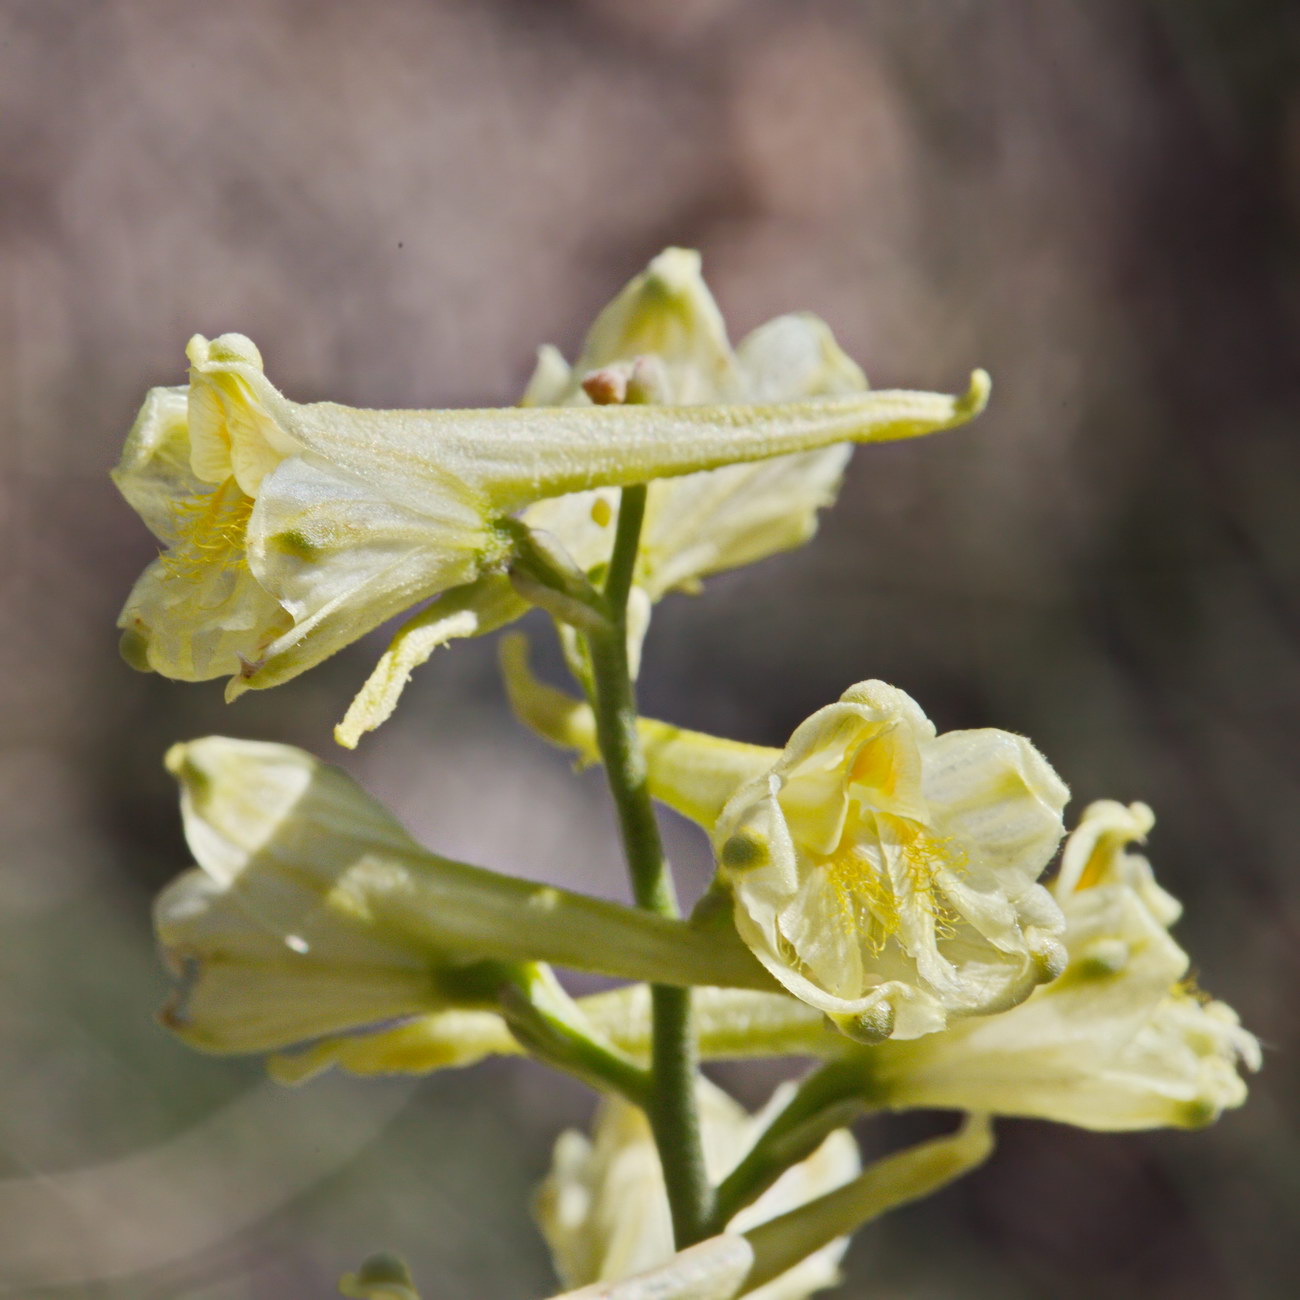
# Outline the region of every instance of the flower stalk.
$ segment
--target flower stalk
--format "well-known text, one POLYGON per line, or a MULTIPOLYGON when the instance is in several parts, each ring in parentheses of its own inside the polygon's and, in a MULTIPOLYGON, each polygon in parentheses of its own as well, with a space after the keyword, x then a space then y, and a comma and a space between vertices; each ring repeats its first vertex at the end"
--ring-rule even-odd
POLYGON ((712 1225, 718 1231, 768 1190, 789 1168, 807 1158, 831 1133, 860 1117, 868 1107, 862 1084, 862 1067, 852 1060, 831 1060, 811 1072, 758 1136, 748 1152, 716 1189, 712 1225))
MULTIPOLYGON (((646 500, 645 486, 632 486, 622 491, 616 534, 604 588, 609 628, 588 630, 586 638, 591 664, 597 738, 618 817, 622 841, 638 907, 672 919, 678 915, 677 900, 649 792, 646 763, 637 731, 637 708, 627 652, 627 609, 646 500)), ((695 1095, 697 1056, 688 989, 655 984, 652 988, 651 1085, 647 1111, 661 1160, 678 1250, 697 1243, 707 1235, 712 1193, 705 1170, 695 1095)))
POLYGON ((503 1015, 516 1041, 534 1057, 575 1077, 600 1092, 614 1092, 635 1105, 645 1107, 650 1095, 650 1073, 602 1039, 547 967, 533 964, 497 993, 503 1015))

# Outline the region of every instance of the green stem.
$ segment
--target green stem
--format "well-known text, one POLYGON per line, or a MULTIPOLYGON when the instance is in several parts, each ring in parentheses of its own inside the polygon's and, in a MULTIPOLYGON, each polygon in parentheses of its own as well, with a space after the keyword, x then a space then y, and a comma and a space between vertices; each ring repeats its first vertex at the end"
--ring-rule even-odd
POLYGON ((647 486, 643 484, 622 489, 615 537, 604 587, 604 595, 615 621, 625 623, 627 604, 632 584, 647 500, 647 486))
POLYGON ((771 1121, 742 1160, 718 1186, 710 1228, 712 1232, 722 1232, 738 1212, 762 1195, 788 1168, 810 1156, 832 1131, 852 1122, 867 1108, 863 1068, 857 1060, 848 1059, 830 1061, 807 1076, 784 1108, 771 1121))
MULTIPOLYGON (((597 737, 617 815, 636 902, 640 907, 663 916, 677 917, 678 907, 647 784, 646 764, 637 730, 637 707, 628 664, 626 614, 646 501, 646 487, 642 485, 623 489, 616 533, 604 590, 610 618, 609 628, 586 631, 592 669, 597 737)), ((678 1250, 705 1238, 713 1196, 705 1170, 696 1102, 697 1061, 688 990, 655 984, 652 988, 651 1087, 646 1109, 660 1156, 678 1250)))

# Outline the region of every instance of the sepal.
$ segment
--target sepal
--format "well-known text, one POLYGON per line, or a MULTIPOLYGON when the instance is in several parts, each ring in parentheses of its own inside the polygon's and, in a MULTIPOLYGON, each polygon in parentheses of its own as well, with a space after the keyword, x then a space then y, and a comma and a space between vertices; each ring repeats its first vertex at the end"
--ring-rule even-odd
POLYGON ((435 650, 458 638, 484 635, 520 617, 527 611, 528 603, 515 592, 505 575, 492 573, 479 578, 475 582, 449 591, 401 625, 334 732, 336 743, 352 750, 366 732, 375 730, 393 714, 413 671, 427 661, 435 650))

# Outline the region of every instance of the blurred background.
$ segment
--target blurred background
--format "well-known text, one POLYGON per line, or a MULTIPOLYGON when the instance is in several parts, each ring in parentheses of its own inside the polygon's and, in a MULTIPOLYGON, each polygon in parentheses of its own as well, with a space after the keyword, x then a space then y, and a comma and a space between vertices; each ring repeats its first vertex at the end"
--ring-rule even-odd
MULTIPOLYGON (((171 741, 215 731, 295 742, 346 763, 431 846, 481 863, 622 897, 615 838, 599 784, 511 727, 487 642, 460 644, 420 671, 396 720, 347 755, 329 733, 385 642, 378 635, 282 688, 224 706, 219 683, 188 687, 134 674, 117 659, 114 619, 153 542, 106 478, 147 386, 182 382, 190 333, 248 332, 288 396, 384 407, 512 403, 545 340, 573 355, 594 312, 664 244, 697 246, 735 336, 786 309, 818 312, 878 386, 958 388, 976 364, 996 379, 989 413, 960 434, 861 450, 816 543, 659 607, 642 684, 648 713, 770 744, 853 681, 879 675, 914 693, 942 728, 996 725, 1030 734, 1074 788, 1074 812, 1096 797, 1149 800, 1160 818, 1150 849, 1163 881, 1188 904, 1179 932, 1206 987, 1236 1006, 1267 1049, 1249 1104, 1207 1133, 1104 1137, 1037 1123, 1004 1123, 995 1161, 958 1187, 864 1231, 849 1255, 846 1294, 881 1300, 1284 1297, 1298 1294, 1300 878, 1295 865, 1300 679, 1300 320, 1300 11, 1286 0, 997 0, 657 0, 227 0, 10 0, 0 5, 0 352, 3 629, 0 645, 0 1288, 25 1300, 295 1300, 332 1295, 338 1274, 381 1246, 407 1254, 428 1296, 516 1300, 552 1289, 548 1259, 522 1208, 560 1126, 588 1119, 582 1090, 514 1061, 412 1083, 326 1079, 289 1094, 266 1086, 259 1063, 193 1056, 151 1021, 167 986, 151 946, 149 900, 188 861, 161 755, 171 741)), ((707 850, 683 824, 669 836, 689 892, 704 881, 707 850)), ((727 1080, 756 1104, 774 1076, 754 1070, 727 1080)), ((880 1147, 921 1129, 891 1120, 866 1133, 880 1147)))

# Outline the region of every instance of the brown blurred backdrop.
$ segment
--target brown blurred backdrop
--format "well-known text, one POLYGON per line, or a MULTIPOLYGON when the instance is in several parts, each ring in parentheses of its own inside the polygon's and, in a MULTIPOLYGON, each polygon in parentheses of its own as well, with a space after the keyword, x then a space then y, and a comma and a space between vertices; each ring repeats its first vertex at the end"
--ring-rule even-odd
MULTIPOLYGON (((878 386, 954 387, 978 363, 994 373, 995 401, 976 426, 943 438, 858 451, 843 497, 814 545, 662 605, 647 650, 646 711, 770 744, 854 680, 879 675, 912 691, 943 728, 995 724, 1030 734, 1075 788, 1075 811, 1097 796, 1149 800, 1160 818, 1151 851, 1164 882, 1188 904, 1180 931, 1206 986, 1238 1007, 1268 1051, 1249 1104, 1208 1133, 1101 1137, 1041 1124, 1005 1124, 995 1162, 960 1187, 867 1230, 852 1249, 846 1294, 880 1300, 1287 1297, 1300 1293, 1297 1014, 1300 890, 1295 865, 1300 677, 1297 253, 1300 249, 1300 11, 1286 0, 856 0, 371 0, 102 0, 5 0, 0 7, 0 352, 4 636, 0 641, 0 1208, 0 1294, 104 1300, 308 1300, 379 1246, 405 1252, 429 1296, 511 1300, 547 1292, 550 1267, 522 1209, 559 1125, 586 1119, 582 1092, 517 1062, 405 1084, 324 1081, 283 1097, 259 1092, 260 1066, 189 1055, 150 1021, 165 984, 150 947, 149 898, 187 860, 160 755, 170 741, 213 731, 293 741, 346 762, 434 847, 491 865, 621 895, 613 834, 598 784, 510 727, 487 642, 455 647, 420 673, 397 720, 346 757, 328 734, 383 642, 373 637, 289 686, 225 707, 219 685, 185 686, 135 675, 117 660, 113 619, 152 542, 105 477, 147 386, 182 382, 189 333, 248 332, 288 395, 386 407, 513 402, 543 340, 573 352, 596 308, 665 243, 696 245, 736 336, 777 312, 804 307, 824 316, 878 386)), ((707 868, 700 841, 674 824, 671 844, 693 889, 707 868)), ((887 1145, 924 1126, 891 1120, 867 1140, 887 1145)), ((757 1102, 770 1075, 727 1076, 757 1102)))

